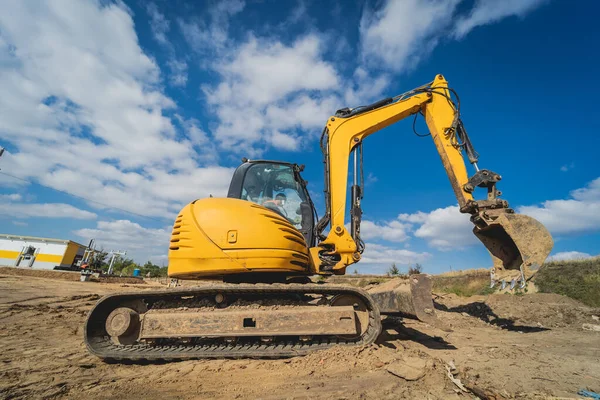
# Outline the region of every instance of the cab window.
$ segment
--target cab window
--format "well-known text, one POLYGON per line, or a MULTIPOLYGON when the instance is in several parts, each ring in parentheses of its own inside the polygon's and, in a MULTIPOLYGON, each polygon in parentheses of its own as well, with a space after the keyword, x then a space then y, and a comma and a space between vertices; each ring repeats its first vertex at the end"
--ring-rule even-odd
POLYGON ((302 222, 301 203, 308 202, 302 186, 296 181, 294 172, 291 166, 271 163, 257 163, 249 168, 246 172, 243 183, 241 196, 243 200, 247 200, 266 207, 277 212, 284 217, 298 229, 302 228, 302 222))

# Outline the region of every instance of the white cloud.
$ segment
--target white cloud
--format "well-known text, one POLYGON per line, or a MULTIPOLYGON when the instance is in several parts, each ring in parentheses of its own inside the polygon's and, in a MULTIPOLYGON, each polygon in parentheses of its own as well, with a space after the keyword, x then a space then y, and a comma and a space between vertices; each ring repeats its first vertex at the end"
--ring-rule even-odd
POLYGON ((209 21, 188 21, 181 19, 178 20, 179 27, 185 39, 196 52, 203 53, 208 52, 210 53, 219 52, 225 49, 230 41, 228 35, 228 31, 231 17, 241 12, 245 6, 245 2, 240 0, 220 0, 208 9, 209 17, 209 21))
POLYGON ((0 195, 0 201, 18 201, 22 200, 22 196, 20 194, 14 193, 12 194, 4 194, 0 195))
POLYGON ((365 240, 384 240, 392 242, 403 242, 409 239, 409 233, 411 226, 410 224, 406 224, 396 220, 391 221, 378 224, 368 220, 363 220, 361 223, 361 237, 365 240))
POLYGON ((401 221, 417 224, 420 226, 414 231, 414 236, 426 240, 430 246, 443 251, 459 249, 472 245, 477 244, 478 240, 472 232, 473 226, 469 219, 470 215, 460 213, 458 206, 449 206, 444 208, 439 208, 428 213, 420 212, 412 214, 400 214, 398 218, 401 221))
POLYGON ((370 10, 366 7, 360 22, 361 50, 363 58, 368 65, 376 65, 382 62, 386 67, 396 71, 401 71, 413 67, 424 56, 436 46, 440 35, 451 22, 456 7, 460 0, 411 0, 399 1, 389 0, 378 10, 370 10))
POLYGON ((363 64, 378 68, 384 67, 397 72, 401 72, 413 68, 437 46, 450 33, 454 39, 460 39, 476 27, 497 22, 504 18, 516 15, 522 17, 548 0, 476 0, 472 9, 465 15, 457 15, 458 7, 462 0, 385 0, 380 8, 375 10, 365 7, 360 23, 360 47, 363 64))
POLYGON ((569 163, 571 164, 566 164, 560 167, 560 171, 565 172, 566 172, 573 169, 575 167, 575 163, 573 162, 569 163))
MULTIPOLYGON (((395 263, 398 267, 411 265, 417 263, 422 263, 431 258, 432 254, 425 252, 416 252, 404 249, 399 249, 373 243, 367 243, 362 259, 357 265, 363 273, 385 273, 392 263, 395 263)), ((351 265, 350 269, 354 268, 351 265)))
POLYGON ((79 209, 68 204, 60 203, 22 203, 18 204, 14 203, 2 203, 0 200, 0 215, 9 216, 16 218, 30 218, 34 217, 39 218, 60 218, 83 219, 95 219, 97 215, 91 212, 79 209))
POLYGON ((289 94, 302 90, 321 90, 338 87, 338 77, 333 65, 320 60, 322 49, 319 37, 311 34, 300 39, 289 47, 277 41, 264 41, 253 37, 234 52, 235 56, 231 61, 215 66, 215 70, 223 74, 227 82, 219 87, 217 91, 212 93, 211 99, 217 101, 230 100, 234 96, 240 96, 243 102, 259 105, 269 104, 289 94))
POLYGON ((599 177, 589 183, 586 187, 577 189, 571 192, 571 196, 576 200, 580 201, 593 202, 600 201, 600 177, 599 177))
POLYGON ((566 234, 600 230, 600 177, 589 183, 586 187, 574 190, 570 194, 571 199, 551 200, 545 201, 541 205, 527 206, 519 207, 517 211, 535 218, 541 222, 554 234, 566 234))
MULTIPOLYGON (((443 35, 451 31, 459 0, 427 0, 385 1, 382 7, 376 10, 365 9, 360 24, 360 63, 355 67, 352 79, 346 80, 342 87, 339 73, 334 63, 326 60, 333 57, 337 48, 327 34, 314 30, 291 43, 270 37, 261 37, 253 32, 247 32, 247 39, 241 44, 234 43, 228 33, 232 18, 244 9, 245 3, 239 0, 228 0, 209 8, 207 20, 179 19, 178 24, 186 40, 197 53, 201 67, 211 70, 221 76, 218 83, 202 86, 211 111, 216 115, 217 123, 212 132, 222 149, 235 149, 236 153, 258 156, 271 147, 286 151, 302 150, 305 139, 313 140, 325 120, 331 113, 345 105, 356 105, 378 98, 390 84, 393 76, 381 70, 403 71, 415 65, 435 47, 443 35)), ((292 21, 306 14, 302 0, 293 14, 292 21)))
MULTIPOLYGON (((220 2, 208 10, 208 20, 178 20, 180 29, 189 44, 199 57, 200 66, 220 76, 217 83, 203 85, 203 91, 210 109, 216 117, 216 126, 211 131, 222 149, 253 157, 258 156, 271 147, 286 151, 295 151, 302 148, 304 138, 308 135, 312 141, 321 129, 328 116, 340 107, 338 73, 333 65, 323 60, 326 36, 315 33, 306 34, 289 44, 272 37, 258 37, 249 31, 246 40, 236 44, 229 36, 229 28, 232 17, 243 10, 245 2, 230 0, 225 2, 220 2)), ((298 17, 303 13, 302 1, 294 15, 298 17)))
POLYGON ((337 97, 331 92, 339 86, 339 78, 333 65, 322 60, 322 42, 319 36, 310 34, 297 40, 288 46, 276 40, 261 39, 251 36, 247 42, 234 49, 220 62, 213 66, 214 70, 221 75, 221 82, 217 85, 203 87, 208 101, 213 108, 219 120, 219 124, 213 133, 222 146, 229 148, 240 145, 239 151, 249 151, 254 147, 266 144, 285 150, 298 150, 298 134, 302 131, 308 131, 322 126, 328 117, 339 105, 337 97))
POLYGON ((96 228, 86 228, 77 230, 72 232, 86 241, 95 238, 98 248, 102 247, 106 250, 127 250, 127 256, 132 258, 138 262, 146 262, 149 258, 156 259, 160 259, 165 257, 168 250, 170 235, 170 228, 158 229, 146 228, 136 223, 126 220, 118 220, 114 221, 98 221, 96 228))
MULTIPOLYGON (((23 188, 21 187, 28 185, 27 181, 24 181, 20 179, 16 179, 10 176, 4 174, 0 174, 0 187, 1 187, 5 189, 9 189, 23 188)), ((9 158, 7 153, 2 157, 5 159, 9 158)), ((8 164, 4 164, 2 165, 6 165, 8 164)), ((0 131, 1 133, 1 128, 0 131)))
POLYGON ((393 242, 406 242, 412 237, 424 239, 432 248, 444 251, 460 249, 479 243, 477 239, 472 232, 473 226, 469 219, 470 215, 460 214, 458 206, 450 206, 445 208, 441 208, 428 212, 418 212, 411 214, 401 214, 394 220, 379 222, 363 220, 361 224, 361 237, 367 241, 373 240, 393 242))
POLYGON ((290 15, 286 20, 286 24, 294 24, 300 22, 300 21, 308 18, 307 4, 305 0, 299 0, 294 8, 291 10, 290 15))
MULTIPOLYGON (((34 217, 39 218, 61 218, 84 219, 95 219, 97 215, 91 212, 77 208, 68 204, 60 203, 25 203, 21 194, 15 193, 10 194, 4 194, 0 195, 0 216, 8 216, 20 219, 25 219, 34 217)), ((14 221, 14 225, 25 226, 28 224, 14 221)))
POLYGON ((14 220, 12 222, 13 225, 18 226, 28 226, 28 223, 22 221, 18 221, 14 220))
POLYGON ((528 13, 532 11, 548 1, 549 0, 477 0, 473 8, 468 15, 459 18, 455 25, 453 33, 457 38, 462 38, 477 26, 482 26, 496 22, 506 17, 513 16, 523 17, 528 13))
POLYGON ((377 75, 375 75, 363 67, 357 67, 353 74, 353 81, 347 82, 346 89, 344 93, 344 100, 346 104, 352 107, 371 102, 374 100, 379 100, 390 84, 392 79, 389 75, 384 73, 377 75))
POLYGON ((270 143, 276 148, 284 150, 293 151, 298 149, 299 145, 298 138, 288 134, 282 133, 278 131, 273 131, 269 140, 270 143))
POLYGON ((293 129, 310 130, 314 130, 320 134, 328 116, 332 114, 334 110, 339 104, 339 100, 335 96, 323 97, 316 96, 312 97, 305 93, 293 95, 288 99, 267 105, 264 112, 265 120, 265 125, 274 129, 288 130, 293 129))
POLYGON ((166 35, 170 28, 170 23, 162 13, 158 9, 155 3, 147 3, 146 8, 147 13, 150 17, 150 26, 154 37, 159 44, 167 46, 170 46, 170 43, 167 38, 166 35))
POLYGON ((170 83, 174 86, 181 87, 185 87, 187 83, 188 77, 188 66, 186 62, 182 60, 170 59, 167 64, 171 72, 169 77, 170 83))
POLYGON ((378 180, 377 176, 376 176, 371 172, 370 171, 367 175, 367 176, 365 179, 365 186, 369 186, 375 184, 378 180))
POLYGON ((177 127, 166 114, 175 107, 174 102, 159 90, 160 71, 155 62, 142 51, 128 10, 123 5, 90 1, 40 2, 7 2, 0 16, 0 85, 3 94, 0 98, 1 136, 17 150, 3 155, 3 169, 7 172, 110 205, 143 214, 170 218, 184 202, 210 194, 225 195, 232 170, 214 165, 210 160, 203 157, 205 149, 194 145, 190 139, 181 139, 177 127))
MULTIPOLYGON (((470 215, 460 213, 458 206, 451 206, 427 212, 418 212, 411 214, 400 214, 396 220, 377 224, 364 220, 361 229, 363 237, 368 240, 377 239, 392 241, 403 241, 412 236, 426 240, 429 246, 442 251, 455 250, 474 245, 479 244, 477 237, 472 233, 473 225, 469 220, 470 215)), ((559 200, 550 200, 538 205, 517 207, 516 211, 539 220, 553 234, 566 234, 600 230, 600 177, 591 182, 583 188, 573 190, 570 194, 571 199, 559 200)))
POLYGON ((584 259, 593 257, 593 256, 587 253, 580 252, 576 251, 568 251, 566 252, 560 252, 550 256, 548 259, 549 262, 553 261, 576 260, 584 259))
POLYGON ((155 3, 146 3, 146 10, 150 19, 149 23, 151 28, 152 33, 155 39, 169 54, 169 58, 166 64, 170 72, 168 77, 168 81, 172 86, 179 87, 185 87, 188 79, 188 66, 185 60, 177 58, 175 48, 166 35, 170 30, 170 22, 163 13, 161 13, 155 3))
MULTIPOLYGON (((197 153, 195 157, 199 162, 211 165, 218 163, 219 155, 216 145, 211 136, 201 126, 201 122, 194 118, 187 119, 179 115, 175 115, 175 118, 179 124, 183 129, 185 135, 197 153)), ((221 177, 227 179, 224 175, 221 177)))

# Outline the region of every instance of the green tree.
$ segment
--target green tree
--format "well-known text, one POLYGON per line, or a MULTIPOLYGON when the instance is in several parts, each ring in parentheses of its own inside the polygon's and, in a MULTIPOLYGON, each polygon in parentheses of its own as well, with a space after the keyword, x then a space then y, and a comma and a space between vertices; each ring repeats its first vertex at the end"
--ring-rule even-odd
POLYGON ((387 274, 389 276, 396 276, 400 274, 400 272, 395 263, 392 263, 391 267, 388 269, 387 274))
POLYGON ((162 268, 155 264, 154 265, 151 261, 147 261, 141 268, 141 275, 145 277, 149 275, 151 277, 157 277, 161 276, 161 269, 162 268))
POLYGON ((102 247, 100 250, 96 250, 92 252, 88 259, 88 264, 90 269, 106 271, 108 264, 107 265, 108 253, 102 247))
POLYGON ((124 275, 132 275, 135 268, 140 268, 138 264, 133 261, 135 260, 128 258, 123 258, 121 255, 117 255, 114 262, 113 267, 113 274, 124 275))
POLYGON ((421 274, 423 270, 423 268, 421 264, 417 263, 414 266, 410 267, 409 266, 408 274, 410 275, 417 274, 421 274))

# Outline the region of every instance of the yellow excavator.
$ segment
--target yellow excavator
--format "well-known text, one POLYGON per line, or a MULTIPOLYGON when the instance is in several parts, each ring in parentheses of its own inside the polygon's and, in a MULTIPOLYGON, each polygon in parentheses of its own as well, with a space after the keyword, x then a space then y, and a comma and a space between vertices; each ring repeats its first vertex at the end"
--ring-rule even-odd
POLYGON ((462 212, 470 214, 474 233, 489 251, 493 260, 492 283, 523 286, 541 266, 552 249, 553 241, 545 227, 534 219, 513 212, 496 187, 501 175, 478 167, 478 158, 461 119, 459 98, 441 74, 432 82, 395 97, 387 98, 367 106, 341 109, 328 119, 320 140, 324 161, 326 213, 319 219, 301 174, 305 166, 283 162, 244 159, 233 175, 227 198, 206 198, 193 201, 178 214, 173 227, 169 249, 169 277, 181 279, 213 279, 211 283, 200 286, 109 295, 99 300, 88 316, 84 331, 86 345, 91 353, 105 359, 120 360, 263 357, 285 357, 299 355, 336 345, 362 345, 374 342, 381 333, 381 314, 396 314, 436 323, 431 294, 431 283, 425 274, 412 275, 407 283, 390 290, 367 291, 347 286, 313 283, 308 277, 315 275, 343 275, 348 266, 358 262, 365 247, 360 231, 363 193, 362 146, 366 137, 404 118, 423 115, 462 212), (353 182, 350 192, 349 229, 345 226, 348 172, 351 155, 354 161, 353 182), (487 198, 475 201, 473 194, 476 187, 487 189, 487 198), (463 151, 476 172, 468 177, 463 151))

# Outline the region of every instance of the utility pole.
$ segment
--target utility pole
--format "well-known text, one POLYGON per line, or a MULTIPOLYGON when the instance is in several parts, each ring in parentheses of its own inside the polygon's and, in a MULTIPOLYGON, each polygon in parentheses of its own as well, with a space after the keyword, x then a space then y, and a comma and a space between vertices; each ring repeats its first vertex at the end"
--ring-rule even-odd
POLYGON ((108 271, 107 273, 108 275, 112 274, 113 270, 114 262, 117 255, 121 256, 125 256, 127 252, 125 251, 116 251, 112 250, 108 253, 111 254, 111 259, 109 265, 108 271))
POLYGON ((1 158, 5 151, 5 148, 0 146, 0 158, 1 158))

